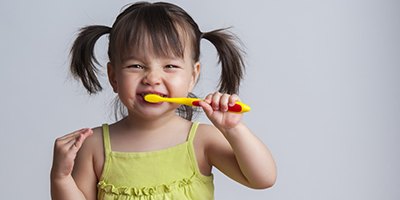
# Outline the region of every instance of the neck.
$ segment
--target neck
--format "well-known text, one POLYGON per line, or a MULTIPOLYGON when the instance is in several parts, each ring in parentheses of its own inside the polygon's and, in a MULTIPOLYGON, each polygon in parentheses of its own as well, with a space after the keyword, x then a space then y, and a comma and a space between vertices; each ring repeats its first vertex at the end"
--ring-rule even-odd
POLYGON ((132 114, 130 114, 125 118, 121 121, 121 122, 126 129, 131 130, 138 130, 146 132, 164 128, 165 127, 172 122, 176 122, 183 119, 181 117, 177 116, 174 112, 170 112, 170 113, 162 115, 161 117, 154 118, 148 119, 150 118, 141 118, 136 116, 132 114))

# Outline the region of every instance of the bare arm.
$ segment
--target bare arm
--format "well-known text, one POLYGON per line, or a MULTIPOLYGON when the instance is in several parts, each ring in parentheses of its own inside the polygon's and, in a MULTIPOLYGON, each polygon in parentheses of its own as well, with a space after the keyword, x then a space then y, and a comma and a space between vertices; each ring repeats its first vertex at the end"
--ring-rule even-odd
MULTIPOLYGON (((218 157, 218 153, 213 157, 211 159, 215 165, 220 167, 223 170, 231 170, 230 168, 224 166, 238 166, 241 174, 245 180, 244 184, 250 187, 259 189, 271 187, 275 183, 276 177, 276 169, 274 160, 270 152, 264 144, 253 134, 250 131, 245 125, 241 123, 236 127, 224 133, 223 134, 231 146, 232 150, 227 157, 234 157, 234 160, 223 160, 218 157), (231 163, 235 161, 235 164, 231 163)), ((224 148, 223 146, 214 148, 224 148)))
POLYGON ((221 171, 233 179, 249 187, 259 189, 271 187, 276 182, 276 167, 272 155, 265 145, 241 122, 241 114, 225 112, 228 104, 233 103, 239 99, 236 95, 226 95, 215 93, 206 97, 206 103, 202 102, 202 106, 206 114, 218 130, 210 127, 208 133, 212 132, 208 147, 206 153, 210 163, 215 166, 221 171))
POLYGON ((53 200, 74 200, 72 199, 79 200, 84 200, 86 199, 82 192, 80 191, 71 175, 60 179, 51 177, 51 195, 53 200))
POLYGON ((78 163, 76 167, 82 166, 80 159, 76 159, 78 152, 84 157, 88 151, 83 148, 81 152, 80 150, 85 139, 93 133, 91 129, 83 129, 69 134, 64 136, 57 139, 54 146, 54 152, 53 165, 51 171, 51 195, 53 200, 77 200, 96 199, 91 196, 93 195, 88 195, 88 192, 83 192, 73 177, 72 172, 75 164, 78 163))

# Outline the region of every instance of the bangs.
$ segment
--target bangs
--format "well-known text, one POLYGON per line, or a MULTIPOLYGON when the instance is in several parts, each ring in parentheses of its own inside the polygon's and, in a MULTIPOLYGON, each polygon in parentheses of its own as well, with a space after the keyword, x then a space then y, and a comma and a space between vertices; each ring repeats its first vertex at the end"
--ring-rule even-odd
POLYGON ((121 62, 125 59, 132 56, 142 56, 150 53, 159 57, 175 57, 182 58, 184 57, 185 41, 188 41, 190 34, 185 31, 184 24, 186 23, 179 23, 178 19, 173 19, 171 15, 162 6, 153 5, 149 6, 144 6, 122 17, 119 22, 115 25, 113 33, 109 36, 115 39, 114 45, 111 44, 112 38, 110 38, 110 50, 115 55, 109 55, 112 62, 121 62))

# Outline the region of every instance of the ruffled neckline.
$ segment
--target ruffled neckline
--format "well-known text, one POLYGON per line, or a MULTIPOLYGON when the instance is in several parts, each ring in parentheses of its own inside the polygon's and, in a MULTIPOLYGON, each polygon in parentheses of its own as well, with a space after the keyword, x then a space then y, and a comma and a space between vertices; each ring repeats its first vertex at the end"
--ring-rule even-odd
POLYGON ((173 191, 178 190, 182 188, 188 187, 197 181, 200 182, 208 182, 212 183, 213 177, 212 175, 206 178, 207 179, 202 179, 194 174, 188 178, 184 178, 180 180, 174 181, 172 183, 159 185, 150 187, 140 187, 116 186, 112 184, 105 182, 107 181, 102 180, 97 184, 98 189, 107 194, 132 196, 135 197, 150 196, 158 194, 162 194, 169 193, 173 191))

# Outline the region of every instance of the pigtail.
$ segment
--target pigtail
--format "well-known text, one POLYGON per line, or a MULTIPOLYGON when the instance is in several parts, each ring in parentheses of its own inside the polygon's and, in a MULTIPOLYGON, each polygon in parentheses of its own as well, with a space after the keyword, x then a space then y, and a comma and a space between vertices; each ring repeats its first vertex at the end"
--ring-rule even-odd
MULTIPOLYGON (((194 107, 185 105, 181 105, 177 110, 178 115, 185 119, 191 121, 195 116, 196 118, 199 110, 200 110, 199 107, 194 107)), ((199 98, 194 94, 190 92, 187 97, 192 98, 199 98)))
POLYGON ((212 43, 215 46, 219 56, 219 60, 218 63, 220 63, 222 67, 221 72, 221 76, 219 82, 219 91, 225 93, 231 94, 238 93, 241 79, 243 78, 244 65, 243 56, 242 57, 243 51, 237 46, 236 41, 238 41, 238 38, 224 29, 220 29, 208 32, 202 34, 202 38, 206 39, 212 43))
POLYGON ((96 93, 102 90, 102 88, 98 79, 96 76, 99 70, 95 64, 100 65, 96 58, 94 54, 94 49, 96 41, 104 34, 110 33, 111 28, 104 26, 95 25, 82 28, 71 49, 71 62, 70 69, 72 74, 75 78, 79 78, 84 86, 90 94, 96 93))

